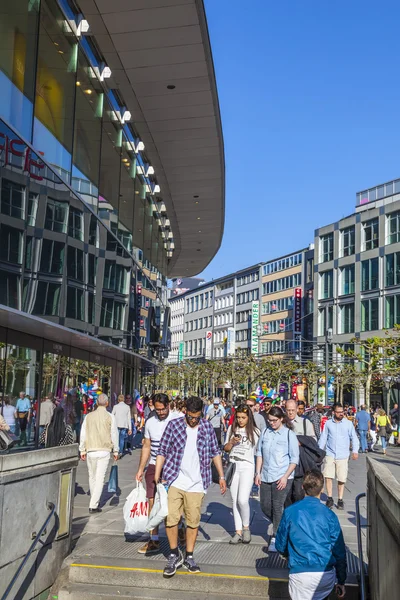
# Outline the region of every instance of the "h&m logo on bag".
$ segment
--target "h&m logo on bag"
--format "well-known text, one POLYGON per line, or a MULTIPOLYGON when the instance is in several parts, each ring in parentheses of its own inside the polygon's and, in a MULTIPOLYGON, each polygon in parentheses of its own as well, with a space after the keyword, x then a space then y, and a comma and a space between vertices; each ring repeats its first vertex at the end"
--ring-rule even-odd
POLYGON ((147 501, 145 502, 135 502, 130 512, 130 516, 131 518, 143 516, 148 516, 148 513, 149 505, 147 501))

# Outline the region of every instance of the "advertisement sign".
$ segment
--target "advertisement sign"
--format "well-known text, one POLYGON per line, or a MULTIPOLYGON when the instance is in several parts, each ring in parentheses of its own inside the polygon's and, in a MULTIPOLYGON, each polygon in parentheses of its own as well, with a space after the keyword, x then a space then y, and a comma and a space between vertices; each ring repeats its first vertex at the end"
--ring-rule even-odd
POLYGON ((260 304, 259 301, 252 301, 252 313, 251 336, 251 353, 258 355, 259 351, 259 344, 258 331, 257 331, 259 323, 259 308, 260 304))
POLYGON ((212 338, 213 334, 212 331, 207 331, 206 334, 205 353, 205 358, 207 359, 211 359, 212 357, 212 338))
POLYGON ((295 333, 301 334, 302 328, 301 318, 302 316, 302 290, 300 287, 296 287, 294 293, 294 312, 293 325, 295 333))
POLYGON ((235 330, 232 326, 227 329, 227 356, 230 356, 235 354, 235 330))
POLYGON ((178 357, 178 362, 182 362, 184 354, 184 342, 180 342, 179 344, 178 357))

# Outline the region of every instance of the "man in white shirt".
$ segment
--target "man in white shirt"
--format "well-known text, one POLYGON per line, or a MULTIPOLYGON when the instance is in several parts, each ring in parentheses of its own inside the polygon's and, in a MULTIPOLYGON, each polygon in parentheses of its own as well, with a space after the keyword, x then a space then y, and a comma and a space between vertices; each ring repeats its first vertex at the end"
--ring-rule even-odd
POLYGON ((119 458, 123 457, 125 446, 125 442, 128 435, 131 435, 131 413, 130 408, 125 402, 125 398, 122 394, 118 396, 118 404, 114 406, 112 413, 114 415, 119 434, 119 458))
POLYGON ((101 512, 99 503, 110 458, 110 453, 112 450, 114 456, 114 460, 118 461, 118 452, 119 442, 118 431, 114 416, 107 411, 108 402, 108 398, 106 394, 100 394, 97 400, 98 408, 87 415, 82 425, 79 449, 82 461, 87 461, 89 477, 90 497, 89 514, 101 512))

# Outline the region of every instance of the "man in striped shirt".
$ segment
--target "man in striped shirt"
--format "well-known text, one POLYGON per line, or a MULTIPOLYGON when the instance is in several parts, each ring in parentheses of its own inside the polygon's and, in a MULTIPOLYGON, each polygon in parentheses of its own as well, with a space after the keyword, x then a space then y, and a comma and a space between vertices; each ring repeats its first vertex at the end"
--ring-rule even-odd
MULTIPOLYGON (((166 394, 160 393, 154 395, 153 399, 154 411, 154 415, 148 418, 145 425, 144 438, 136 480, 142 481, 145 468, 148 462, 145 478, 147 495, 149 503, 149 512, 153 507, 156 488, 154 480, 156 460, 161 438, 169 422, 177 416, 170 411, 169 399, 166 394)), ((139 553, 148 555, 160 552, 160 544, 158 534, 158 527, 150 532, 150 540, 138 550, 139 553)))

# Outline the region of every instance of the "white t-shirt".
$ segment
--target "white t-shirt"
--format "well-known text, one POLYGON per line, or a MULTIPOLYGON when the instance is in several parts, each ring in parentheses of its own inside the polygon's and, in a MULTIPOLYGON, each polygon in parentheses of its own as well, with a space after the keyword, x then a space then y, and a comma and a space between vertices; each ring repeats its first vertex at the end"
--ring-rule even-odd
POLYGON ((9 426, 14 426, 15 424, 15 406, 9 405, 4 405, 3 408, 3 416, 5 420, 9 426))
POLYGON ((198 426, 194 428, 187 426, 187 441, 178 477, 171 485, 186 492, 199 492, 204 493, 203 481, 201 476, 200 463, 197 447, 198 426))
MULTIPOLYGON (((260 435, 255 430, 254 435, 254 446, 251 442, 247 436, 246 429, 242 428, 237 430, 234 432, 241 436, 241 442, 233 447, 230 453, 230 460, 234 458, 236 459, 245 461, 254 464, 254 457, 260 435)), ((226 439, 226 443, 228 443, 233 435, 232 426, 230 426, 227 433, 226 439)))
POLYGON ((178 416, 183 416, 179 413, 176 417, 171 411, 165 420, 160 420, 156 414, 151 417, 146 421, 145 427, 144 438, 151 440, 151 454, 149 464, 155 465, 159 447, 162 436, 165 430, 168 423, 172 420, 178 416))

